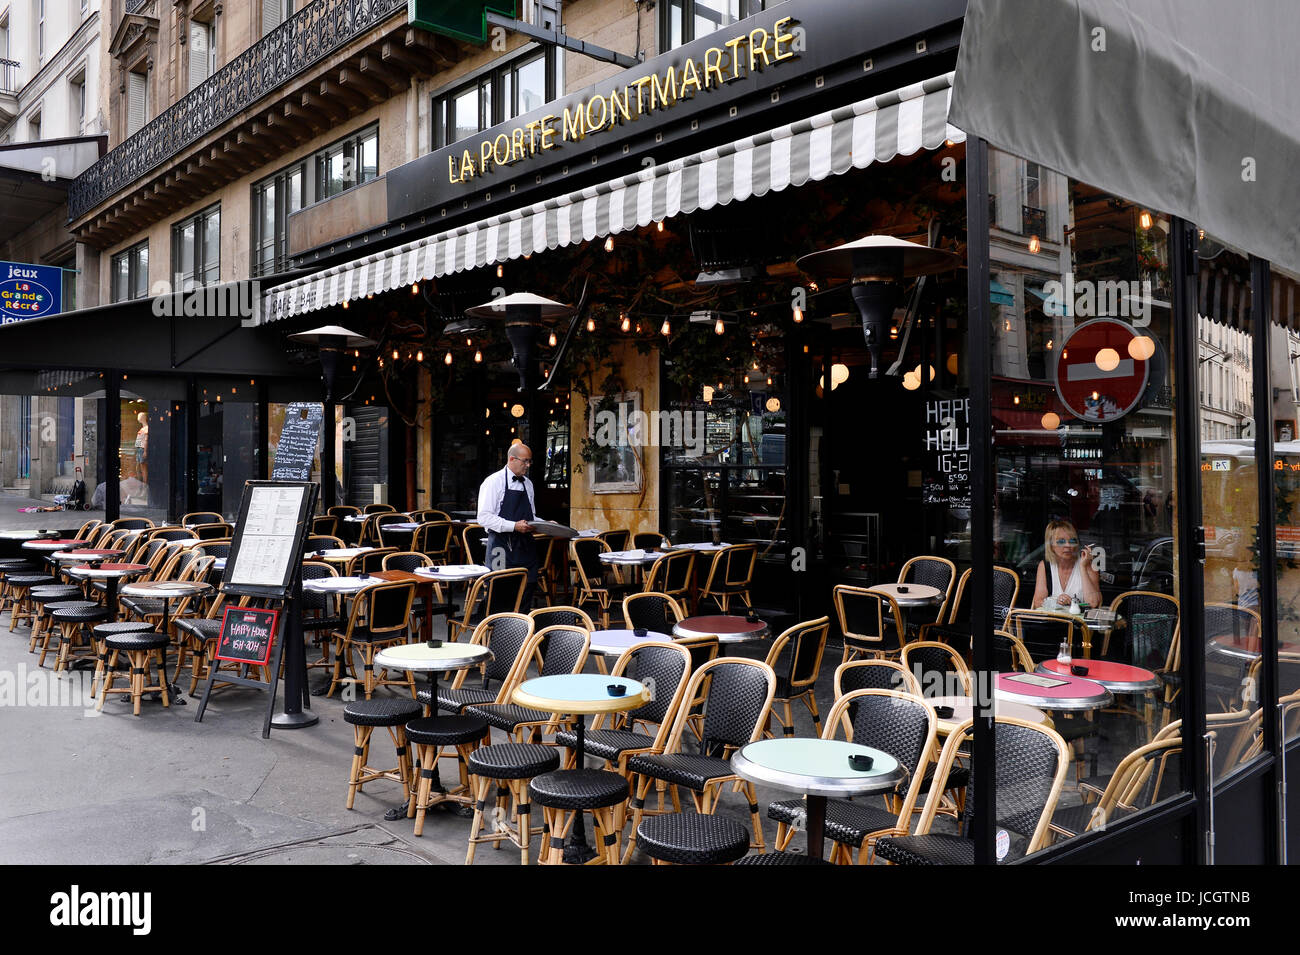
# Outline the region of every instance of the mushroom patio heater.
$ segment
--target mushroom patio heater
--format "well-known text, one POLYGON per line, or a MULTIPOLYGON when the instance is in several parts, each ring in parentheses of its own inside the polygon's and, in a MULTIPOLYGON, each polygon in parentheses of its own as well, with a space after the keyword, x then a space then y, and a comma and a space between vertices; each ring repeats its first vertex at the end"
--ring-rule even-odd
POLYGON ((317 345, 319 352, 319 357, 326 386, 325 403, 333 401, 339 361, 345 351, 351 349, 367 348, 375 345, 374 341, 348 329, 340 326, 325 326, 287 336, 292 339, 317 345))
POLYGON ((504 321, 513 354, 512 360, 519 377, 519 393, 531 391, 533 356, 537 333, 544 321, 571 316, 573 307, 527 292, 519 292, 467 309, 465 314, 471 318, 504 321))
POLYGON ((851 296, 861 315, 865 342, 871 355, 870 378, 879 378, 880 350, 903 286, 903 279, 953 270, 961 264, 961 258, 953 253, 885 235, 870 235, 857 240, 801 257, 797 262, 800 269, 826 282, 852 281, 851 296))

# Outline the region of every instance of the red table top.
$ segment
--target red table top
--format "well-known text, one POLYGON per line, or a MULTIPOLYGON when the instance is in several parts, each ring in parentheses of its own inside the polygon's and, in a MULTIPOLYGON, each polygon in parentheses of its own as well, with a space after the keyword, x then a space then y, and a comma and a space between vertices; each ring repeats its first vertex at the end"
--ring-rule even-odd
POLYGON ((88 569, 124 571, 141 571, 149 569, 148 565, 135 563, 108 562, 101 563, 95 568, 88 568, 88 569))
POLYGON ((61 539, 35 538, 25 543, 37 543, 50 546, 59 545, 64 547, 79 544, 85 542, 80 539, 61 539))
POLYGON ((740 633, 755 632, 766 628, 767 624, 763 620, 749 621, 743 616, 729 615, 706 615, 689 617, 680 621, 680 625, 693 630, 714 633, 740 633))
POLYGON ((1007 692, 1024 694, 1053 699, 1070 699, 1096 696, 1107 692, 1100 684, 1084 678, 1062 675, 1052 675, 1050 679, 1067 681, 1064 685, 1053 687, 1041 687, 1006 679, 1010 676, 1016 676, 1016 673, 999 673, 997 679, 997 687, 1007 692))
POLYGON ((121 549, 77 549, 68 551, 69 554, 79 556, 111 556, 123 553, 121 549))
MULTIPOLYGON (((1137 683, 1151 680, 1155 677, 1151 671, 1138 667, 1110 661, 1082 659, 1073 661, 1073 665, 1086 666, 1089 672, 1082 679, 1116 683, 1137 683)), ((1040 665, 1058 675, 1070 676, 1069 666, 1051 658, 1040 665)))

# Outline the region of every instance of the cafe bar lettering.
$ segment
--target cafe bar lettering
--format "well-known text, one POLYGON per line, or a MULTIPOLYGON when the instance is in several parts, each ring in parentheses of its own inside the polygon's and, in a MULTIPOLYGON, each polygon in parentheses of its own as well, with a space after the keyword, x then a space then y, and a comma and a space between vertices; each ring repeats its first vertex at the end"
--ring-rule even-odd
POLYGON ((62 270, 58 267, 6 262, 0 262, 0 324, 7 324, 35 317, 43 317, 61 311, 62 270))
POLYGON ((776 20, 770 32, 762 27, 736 36, 717 47, 709 47, 699 61, 689 57, 661 72, 641 77, 605 94, 594 95, 557 114, 551 114, 480 142, 476 151, 465 149, 459 159, 452 154, 447 157, 448 183, 461 183, 559 146, 561 141, 578 142, 591 135, 634 120, 655 110, 670 107, 703 91, 708 91, 746 77, 751 73, 797 57, 804 44, 804 34, 791 17, 776 20))

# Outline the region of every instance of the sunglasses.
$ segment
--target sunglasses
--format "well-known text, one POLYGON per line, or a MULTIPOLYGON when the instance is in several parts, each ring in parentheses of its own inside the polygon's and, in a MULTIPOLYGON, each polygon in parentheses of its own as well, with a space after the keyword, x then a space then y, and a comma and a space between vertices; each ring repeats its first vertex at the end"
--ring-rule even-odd
POLYGON ((1059 546, 1074 545, 1078 544, 1078 537, 1073 537, 1071 538, 1059 538, 1054 541, 1055 544, 1059 546))

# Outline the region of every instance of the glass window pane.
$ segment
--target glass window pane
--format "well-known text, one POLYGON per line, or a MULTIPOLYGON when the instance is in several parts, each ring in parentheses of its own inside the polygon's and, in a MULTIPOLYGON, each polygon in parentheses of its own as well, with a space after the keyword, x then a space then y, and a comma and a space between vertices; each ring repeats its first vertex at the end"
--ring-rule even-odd
POLYGON ((378 177, 378 135, 375 131, 360 142, 360 182, 366 182, 378 177))
POLYGON ((454 121, 455 125, 453 137, 451 141, 456 142, 471 136, 480 130, 479 116, 478 88, 475 87, 457 96, 453 102, 454 121))
POLYGON ((139 247, 136 254, 134 266, 135 274, 135 286, 134 297, 143 297, 149 293, 149 251, 147 243, 139 247))
POLYGON ((304 169, 300 165, 288 174, 286 194, 287 198, 287 210, 290 214, 298 211, 302 208, 304 169))
POLYGON ((501 76, 502 89, 501 94, 503 112, 502 121, 508 120, 525 111, 517 107, 514 91, 514 71, 506 69, 501 76))
POLYGON ((740 0, 696 0, 694 21, 695 39, 704 36, 740 19, 740 0))
POLYGON ((539 56, 518 67, 518 84, 519 113, 526 113, 539 107, 546 102, 546 80, 545 57, 539 56))
POLYGON ((215 210, 203 219, 203 244, 202 251, 203 257, 202 280, 206 283, 219 281, 220 245, 220 210, 215 210))
POLYGON ((176 269, 182 276, 182 283, 194 279, 197 250, 196 245, 196 224, 194 220, 189 220, 180 227, 177 250, 178 250, 176 269))
POLYGON ((130 297, 131 291, 129 282, 130 276, 130 256, 128 252, 113 258, 114 273, 113 280, 113 301, 123 301, 130 297))
POLYGON ((1300 275, 1278 268, 1272 267, 1270 312, 1273 323, 1271 330, 1271 368, 1274 394, 1273 411, 1275 450, 1273 468, 1275 491, 1277 574, 1279 699, 1283 707, 1283 733, 1287 740, 1300 736, 1300 439, 1300 333, 1294 330, 1300 327, 1300 275))
POLYGON ((667 12, 668 24, 668 44, 670 49, 680 46, 684 41, 683 33, 685 0, 670 0, 667 12))

